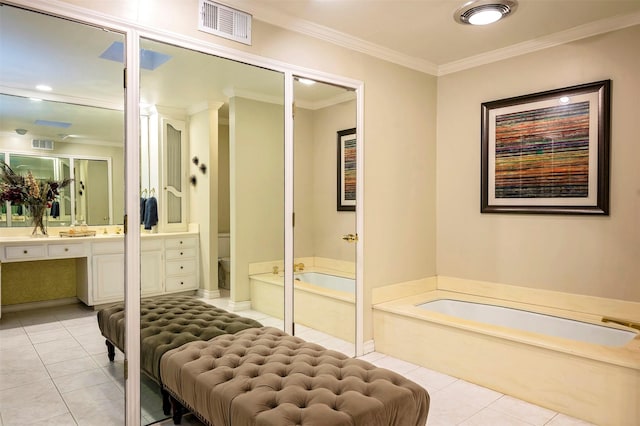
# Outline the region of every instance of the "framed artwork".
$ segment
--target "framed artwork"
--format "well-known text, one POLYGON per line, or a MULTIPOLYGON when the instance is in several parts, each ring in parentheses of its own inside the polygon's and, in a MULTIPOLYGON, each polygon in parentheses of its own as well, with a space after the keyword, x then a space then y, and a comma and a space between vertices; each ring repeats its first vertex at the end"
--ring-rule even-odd
POLYGON ((337 211, 355 211, 356 201, 356 128, 342 130, 337 132, 337 211))
POLYGON ((481 213, 489 213, 609 214, 610 79, 571 87, 483 103, 481 107, 481 213))

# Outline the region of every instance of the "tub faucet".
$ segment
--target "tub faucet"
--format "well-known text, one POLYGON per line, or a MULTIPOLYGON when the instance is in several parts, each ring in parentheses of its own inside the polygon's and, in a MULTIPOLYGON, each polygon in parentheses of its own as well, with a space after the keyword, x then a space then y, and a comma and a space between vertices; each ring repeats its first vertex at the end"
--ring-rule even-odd
POLYGON ((304 271, 304 265, 305 267, 304 263, 300 263, 296 264, 294 262, 294 272, 304 271))
POLYGON ((601 322, 608 323, 613 323, 621 325, 635 329, 640 331, 640 323, 637 323, 629 320, 610 317, 603 317, 601 322))

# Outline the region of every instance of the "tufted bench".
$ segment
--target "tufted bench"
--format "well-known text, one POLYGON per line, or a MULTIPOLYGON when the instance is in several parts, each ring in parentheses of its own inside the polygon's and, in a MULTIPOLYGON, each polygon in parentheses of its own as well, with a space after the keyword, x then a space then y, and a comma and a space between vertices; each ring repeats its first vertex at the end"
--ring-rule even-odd
POLYGON ((164 388, 173 398, 175 423, 180 424, 182 405, 189 409, 208 425, 215 426, 230 425, 237 426, 270 425, 274 426, 299 425, 341 426, 346 425, 375 426, 425 426, 429 406, 429 395, 422 387, 398 374, 371 364, 289 335, 275 328, 265 327, 245 330, 232 335, 221 335, 208 341, 192 342, 167 352, 160 361, 160 374, 164 388))
MULTIPOLYGON (((141 321, 141 370, 159 384, 159 371, 160 361, 165 352, 189 342, 201 340, 208 340, 219 335, 236 332, 253 327, 263 327, 260 323, 254 320, 242 317, 205 303, 192 296, 178 295, 163 296, 142 299, 140 311, 141 321)), ((113 361, 115 354, 113 346, 124 351, 125 329, 124 304, 119 304, 114 306, 100 310, 97 315, 98 324, 102 334, 106 339, 109 352, 109 358, 113 361)))

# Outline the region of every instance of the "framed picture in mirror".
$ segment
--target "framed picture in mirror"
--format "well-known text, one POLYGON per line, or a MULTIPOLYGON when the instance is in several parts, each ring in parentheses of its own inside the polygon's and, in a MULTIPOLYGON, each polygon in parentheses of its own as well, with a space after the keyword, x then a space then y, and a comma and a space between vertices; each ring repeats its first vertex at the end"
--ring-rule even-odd
POLYGON ((355 211, 356 201, 356 128, 342 130, 337 132, 337 211, 355 211))

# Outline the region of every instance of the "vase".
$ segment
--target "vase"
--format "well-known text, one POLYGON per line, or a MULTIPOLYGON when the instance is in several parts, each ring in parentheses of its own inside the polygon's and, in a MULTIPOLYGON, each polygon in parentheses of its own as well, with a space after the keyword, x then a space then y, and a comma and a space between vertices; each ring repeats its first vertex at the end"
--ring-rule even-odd
POLYGON ((46 203, 44 204, 35 204, 29 205, 29 209, 31 217, 31 224, 33 227, 32 233, 32 237, 44 237, 48 236, 47 231, 47 217, 48 207, 46 203))

